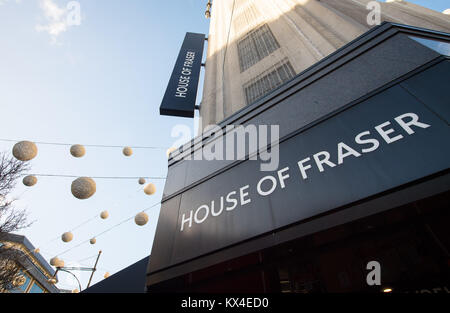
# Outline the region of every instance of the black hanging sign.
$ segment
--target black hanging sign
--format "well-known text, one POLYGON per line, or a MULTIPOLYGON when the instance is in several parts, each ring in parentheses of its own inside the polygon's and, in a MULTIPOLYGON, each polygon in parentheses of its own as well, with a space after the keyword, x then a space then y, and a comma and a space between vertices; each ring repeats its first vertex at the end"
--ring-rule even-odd
POLYGON ((186 117, 194 117, 194 113, 198 86, 205 38, 205 34, 190 33, 186 33, 186 35, 178 57, 160 108, 160 114, 164 115, 186 117))

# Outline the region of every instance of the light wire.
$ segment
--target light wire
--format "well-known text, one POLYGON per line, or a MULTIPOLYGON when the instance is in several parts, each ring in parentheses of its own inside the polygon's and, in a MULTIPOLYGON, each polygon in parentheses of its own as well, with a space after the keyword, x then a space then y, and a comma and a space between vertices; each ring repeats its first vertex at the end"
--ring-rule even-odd
MULTIPOLYGON (((97 238, 105 234, 127 222, 133 219, 136 215, 135 213, 134 215, 130 217, 125 219, 111 227, 100 233, 95 236, 93 236, 66 250, 56 255, 58 257, 63 255, 75 249, 84 244, 89 242, 91 238, 97 238)), ((147 208, 139 212, 145 212, 161 204, 161 202, 159 202, 147 208)))
POLYGON ((71 178, 88 177, 96 179, 122 179, 127 180, 143 178, 147 179, 156 180, 165 180, 166 178, 167 177, 157 176, 134 176, 136 177, 128 176, 102 176, 74 175, 54 174, 24 174, 20 176, 30 176, 28 175, 39 177, 52 177, 71 178))
MULTIPOLYGON (((83 144, 83 146, 88 147, 109 148, 123 148, 128 146, 126 145, 113 145, 93 144, 83 144)), ((44 142, 40 141, 32 141, 36 144, 45 145, 66 146, 71 146, 75 144, 65 143, 44 142)), ((168 149, 167 147, 149 146, 129 146, 130 148, 141 149, 154 149, 163 150, 168 149)), ((0 139, 0 141, 7 142, 19 142, 22 140, 8 139, 0 139)))

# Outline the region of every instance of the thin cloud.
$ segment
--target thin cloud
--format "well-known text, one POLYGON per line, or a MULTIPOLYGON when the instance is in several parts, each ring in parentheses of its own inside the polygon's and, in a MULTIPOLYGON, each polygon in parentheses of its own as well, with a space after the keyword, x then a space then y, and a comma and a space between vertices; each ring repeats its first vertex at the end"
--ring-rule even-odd
POLYGON ((52 0, 40 0, 40 7, 43 14, 46 20, 46 24, 44 25, 40 24, 36 25, 36 31, 41 32, 46 32, 50 35, 52 39, 52 43, 57 43, 57 37, 62 33, 66 32, 68 28, 67 11, 66 7, 60 7, 52 0))

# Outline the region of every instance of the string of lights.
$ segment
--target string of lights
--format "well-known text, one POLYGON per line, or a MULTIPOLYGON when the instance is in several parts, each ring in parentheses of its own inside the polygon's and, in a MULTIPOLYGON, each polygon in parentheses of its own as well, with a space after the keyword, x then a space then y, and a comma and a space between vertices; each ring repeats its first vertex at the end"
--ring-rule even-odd
MULTIPOLYGON (((118 227, 135 218, 135 214, 134 216, 129 217, 114 225, 102 232, 85 240, 70 248, 65 250, 62 252, 56 255, 56 257, 59 257, 89 242, 93 238, 97 238, 109 232, 118 227)), ((146 212, 151 209, 161 204, 161 202, 159 202, 155 204, 139 212, 146 212)))
MULTIPOLYGON (((80 224, 71 229, 70 232, 76 231, 75 230, 80 228, 93 220, 99 217, 99 216, 97 213, 96 215, 86 220, 80 224)), ((41 245, 39 249, 40 249, 47 246, 56 241, 60 239, 61 239, 61 235, 58 236, 51 239, 46 243, 43 245, 41 245)))
MULTIPOLYGON (((106 148, 122 148, 126 146, 127 145, 114 145, 94 144, 84 144, 83 146, 87 147, 106 148)), ((36 144, 43 145, 65 146, 72 146, 75 144, 67 143, 43 142, 44 141, 42 141, 32 141, 36 144)), ((170 147, 147 146, 129 146, 130 148, 141 149, 147 149, 162 150, 166 150, 170 147)), ((5 142, 20 142, 20 140, 10 139, 0 139, 0 141, 5 142)))
MULTIPOLYGON (((94 220, 98 218, 102 218, 103 219, 107 218, 109 214, 107 211, 103 211, 101 214, 97 214, 87 219, 78 225, 74 227, 69 230, 69 233, 71 233, 85 225, 94 220), (103 216, 104 213, 106 213, 106 216, 103 216)), ((60 240, 62 239, 61 235, 57 235, 59 236, 54 237, 44 244, 40 246, 40 251, 41 249, 41 248, 46 247, 58 240, 60 240)), ((143 190, 139 189, 135 192, 140 192, 143 190)), ((129 195, 130 198, 133 195, 129 195)), ((54 254, 51 254, 47 253, 47 254, 52 255, 54 254)), ((127 222, 129 220, 128 218, 127 222)))
MULTIPOLYGON (((136 179, 140 185, 145 185, 146 179, 155 180, 165 180, 167 177, 149 176, 144 177, 118 176, 96 176, 86 177, 77 175, 63 174, 49 174, 38 173, 30 175, 24 175, 23 183, 25 186, 32 187, 38 182, 37 177, 77 178, 72 182, 71 191, 74 197, 82 200, 90 198, 96 191, 96 184, 94 179, 136 179)), ((77 144, 73 145, 66 143, 42 142, 20 141, 9 139, 0 139, 0 141, 16 142, 12 150, 13 155, 17 160, 25 162, 34 159, 38 153, 38 149, 36 144, 42 144, 62 146, 70 146, 70 154, 77 159, 83 157, 86 153, 85 147, 119 148, 123 148, 122 152, 124 156, 129 157, 133 154, 132 148, 155 149, 166 149, 161 147, 147 147, 137 146, 131 147, 127 146, 89 145, 84 146, 77 144)), ((80 242, 58 254, 50 259, 50 264, 54 266, 60 266, 65 263, 59 257, 89 242, 92 244, 96 243, 97 238, 113 230, 134 218, 135 222, 139 227, 148 224, 149 217, 145 212, 160 204, 160 201, 152 206, 131 217, 127 218, 103 231, 95 236, 80 242)), ((72 232, 99 217, 106 219, 109 215, 107 211, 103 211, 100 215, 96 215, 86 220, 69 231, 52 239, 46 244, 43 247, 61 238, 64 243, 72 242, 73 236, 72 232)), ((148 183, 143 189, 144 193, 148 195, 153 195, 156 191, 156 186, 152 183, 148 183)), ((40 249, 35 249, 36 253, 40 249)), ((171 153, 167 150, 166 153, 171 153)))
MULTIPOLYGON (((119 180, 120 179, 129 180, 133 180, 142 178, 154 180, 165 180, 166 178, 167 177, 157 176, 107 176, 89 176, 90 178, 97 179, 115 179, 119 180)), ((30 176, 28 175, 39 177, 50 177, 69 178, 74 178, 83 177, 83 175, 75 175, 55 174, 24 174, 21 176, 30 176)))

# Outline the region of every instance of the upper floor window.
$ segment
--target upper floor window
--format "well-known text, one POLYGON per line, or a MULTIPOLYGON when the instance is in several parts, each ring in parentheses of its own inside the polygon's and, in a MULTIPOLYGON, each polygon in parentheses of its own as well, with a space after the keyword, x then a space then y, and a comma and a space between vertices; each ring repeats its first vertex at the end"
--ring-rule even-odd
POLYGON ((262 98, 281 85, 291 79, 295 76, 295 72, 292 66, 289 61, 285 59, 273 67, 250 81, 243 86, 246 98, 246 101, 248 105, 253 103, 262 98))
POLYGON ((246 70, 261 60, 280 47, 267 24, 266 24, 252 31, 239 41, 237 45, 238 49, 239 59, 241 72, 246 70))

